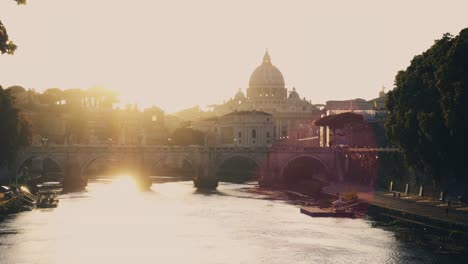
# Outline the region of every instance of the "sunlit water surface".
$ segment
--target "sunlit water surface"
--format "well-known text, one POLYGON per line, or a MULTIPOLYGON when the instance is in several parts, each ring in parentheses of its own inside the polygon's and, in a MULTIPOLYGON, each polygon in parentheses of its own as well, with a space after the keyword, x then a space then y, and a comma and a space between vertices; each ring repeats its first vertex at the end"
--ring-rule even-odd
POLYGON ((442 257, 425 250, 397 241, 393 233, 379 228, 373 228, 368 221, 361 219, 312 218, 299 213, 298 207, 283 202, 268 200, 240 189, 245 185, 221 184, 217 192, 207 193, 196 192, 191 182, 181 182, 153 184, 151 192, 138 192, 130 180, 124 178, 110 182, 93 182, 88 185, 88 192, 62 195, 58 209, 39 209, 10 216, 0 224, 0 263, 115 263, 269 263, 443 263, 442 257))

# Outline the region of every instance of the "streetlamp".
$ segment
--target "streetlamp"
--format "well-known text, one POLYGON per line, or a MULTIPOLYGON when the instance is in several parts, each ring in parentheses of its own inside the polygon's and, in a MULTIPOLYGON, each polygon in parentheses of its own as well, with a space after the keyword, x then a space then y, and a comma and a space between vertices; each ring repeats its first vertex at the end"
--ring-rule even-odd
POLYGON ((43 147, 47 146, 48 138, 42 137, 41 142, 42 147, 43 147))
POLYGON ((171 145, 171 138, 168 138, 168 145, 171 145))

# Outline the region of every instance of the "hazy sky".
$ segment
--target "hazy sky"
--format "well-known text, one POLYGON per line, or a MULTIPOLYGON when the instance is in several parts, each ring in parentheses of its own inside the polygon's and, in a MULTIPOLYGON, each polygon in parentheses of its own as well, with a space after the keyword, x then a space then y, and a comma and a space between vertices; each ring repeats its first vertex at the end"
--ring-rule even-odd
POLYGON ((234 1, 208 0, 167 1, 145 0, 29 0, 27 6, 17 6, 13 0, 0 0, 0 18, 7 27, 11 38, 20 47, 14 56, 0 56, 0 83, 5 87, 16 84, 41 91, 50 87, 69 88, 85 88, 101 86, 119 91, 123 102, 137 102, 142 106, 158 105, 169 112, 196 105, 204 106, 231 98, 239 88, 247 88, 251 72, 260 64, 266 48, 268 48, 273 62, 282 72, 288 89, 295 86, 301 97, 306 97, 314 103, 323 103, 329 99, 375 98, 382 85, 392 88, 395 74, 408 66, 413 56, 424 51, 446 32, 455 34, 468 25, 468 1, 410 1, 406 0, 374 1, 312 1, 272 1, 238 0, 234 1))

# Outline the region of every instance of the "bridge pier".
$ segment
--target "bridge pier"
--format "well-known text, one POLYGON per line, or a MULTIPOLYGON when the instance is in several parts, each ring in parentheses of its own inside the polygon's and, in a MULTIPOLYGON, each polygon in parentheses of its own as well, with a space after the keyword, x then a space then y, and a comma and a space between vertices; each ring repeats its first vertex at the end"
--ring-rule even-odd
POLYGON ((146 190, 150 188, 152 184, 152 181, 150 177, 150 169, 145 166, 143 160, 135 170, 135 176, 140 189, 146 190))
POLYGON ((69 192, 80 191, 84 190, 87 184, 87 180, 82 177, 81 174, 81 167, 78 161, 73 159, 68 159, 66 164, 65 167, 63 183, 63 188, 64 192, 69 192))
POLYGON ((340 182, 344 181, 344 180, 346 173, 346 164, 345 164, 347 160, 344 153, 340 152, 335 152, 335 166, 336 180, 337 178, 340 182))
POLYGON ((201 161, 200 163, 193 181, 196 188, 209 189, 213 189, 217 188, 218 184, 218 179, 216 176, 216 170, 214 167, 212 160, 212 155, 209 151, 204 151, 201 156, 201 161))
POLYGON ((261 187, 271 187, 275 185, 276 181, 277 177, 278 179, 279 170, 275 164, 277 163, 277 156, 269 152, 267 152, 265 158, 263 162, 263 166, 260 167, 260 173, 259 182, 258 182, 261 187))
POLYGON ((271 168, 266 168, 262 169, 261 176, 261 177, 258 182, 261 187, 273 187, 279 183, 279 169, 274 167, 269 167, 271 168))
POLYGON ((208 189, 213 189, 217 188, 218 184, 218 179, 207 170, 205 169, 201 169, 198 174, 193 180, 195 188, 208 189))

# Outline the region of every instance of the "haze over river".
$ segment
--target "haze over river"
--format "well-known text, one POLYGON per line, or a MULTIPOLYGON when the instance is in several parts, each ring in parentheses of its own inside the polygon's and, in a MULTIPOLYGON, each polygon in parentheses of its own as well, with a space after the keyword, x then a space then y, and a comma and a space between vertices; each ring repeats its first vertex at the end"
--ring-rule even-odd
POLYGON ((0 263, 36 263, 40 264, 67 263, 126 263, 266 263, 270 264, 301 263, 442 263, 454 263, 453 259, 449 260, 426 249, 397 240, 394 233, 380 228, 373 227, 370 221, 362 219, 313 218, 299 213, 299 207, 281 201, 267 200, 264 196, 247 192, 243 188, 248 185, 221 184, 215 192, 197 192, 192 182, 174 182, 153 184, 151 192, 139 192, 130 178, 122 178, 112 181, 98 181, 88 183, 87 192, 62 195, 57 209, 40 209, 9 216, 0 225, 0 263))

